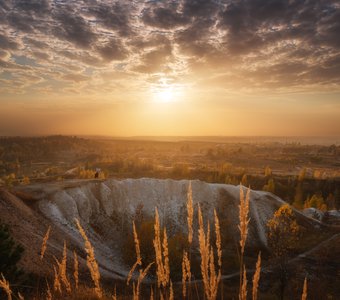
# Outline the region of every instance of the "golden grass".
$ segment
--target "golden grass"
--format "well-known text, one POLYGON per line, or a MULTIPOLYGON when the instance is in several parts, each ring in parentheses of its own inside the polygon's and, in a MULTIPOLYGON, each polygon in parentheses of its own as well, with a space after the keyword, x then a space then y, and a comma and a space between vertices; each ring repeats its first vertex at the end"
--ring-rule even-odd
POLYGON ((186 296, 186 284, 187 280, 190 284, 191 276, 191 271, 190 262, 188 257, 188 253, 184 250, 183 254, 182 267, 182 294, 184 299, 186 296))
POLYGON ((129 285, 129 283, 132 277, 134 271, 138 265, 140 266, 142 265, 142 261, 140 253, 140 246, 138 237, 135 225, 135 223, 133 220, 133 231, 135 247, 136 255, 136 261, 132 268, 130 270, 127 279, 127 285, 129 285))
POLYGON ((250 220, 248 216, 249 214, 249 205, 250 193, 250 189, 248 189, 246 196, 245 198, 243 190, 242 184, 240 187, 240 196, 239 215, 239 219, 240 223, 238 227, 240 232, 240 238, 241 256, 243 256, 245 247, 246 240, 248 235, 248 225, 250 220))
POLYGON ((46 299, 47 300, 52 300, 52 295, 50 287, 48 283, 49 282, 46 282, 47 286, 46 299))
POLYGON ((40 259, 42 260, 46 251, 47 246, 47 242, 49 238, 50 232, 51 227, 49 226, 47 231, 43 239, 42 245, 41 248, 40 259))
POLYGON ((256 265, 256 270, 253 277, 253 281, 252 298, 253 300, 257 300, 258 292, 258 287, 260 278, 261 266, 261 253, 259 253, 256 265))
POLYGON ((150 291, 150 300, 154 300, 154 296, 153 289, 151 286, 150 291))
MULTIPOLYGON (((129 273, 127 279, 127 285, 129 285, 129 281, 131 280, 132 276, 133 273, 137 266, 142 266, 142 261, 140 249, 140 245, 137 232, 134 221, 133 224, 133 231, 135 247, 136 255, 136 261, 129 273)), ((139 269, 139 275, 136 285, 134 281, 132 286, 133 290, 133 300, 137 300, 140 299, 140 286, 143 280, 146 276, 150 268, 154 263, 155 262, 151 262, 143 271, 143 269, 139 269)), ((115 293, 116 295, 116 291, 115 289, 115 293)))
POLYGON ((2 288, 5 292, 7 295, 7 300, 12 300, 12 293, 9 282, 6 280, 3 274, 1 274, 0 283, 0 288, 2 288))
POLYGON ((246 272, 245 268, 243 264, 243 261, 245 246, 248 234, 248 225, 250 220, 248 216, 249 216, 249 209, 250 193, 250 189, 248 188, 246 196, 244 196, 243 186, 241 184, 240 187, 240 193, 239 216, 239 223, 238 227, 240 232, 240 278, 239 297, 239 299, 247 299, 242 297, 247 294, 245 293, 247 292, 242 289, 246 288, 246 284, 244 288, 244 283, 246 283, 246 278, 243 278, 246 276, 246 272))
POLYGON ((161 231, 159 219, 158 209, 155 207, 155 221, 154 228, 155 234, 153 242, 155 252, 156 262, 156 270, 158 289, 162 286, 165 290, 169 284, 170 276, 170 270, 168 254, 168 246, 166 230, 164 227, 163 236, 163 244, 161 241, 161 231))
POLYGON ((169 300, 174 300, 174 294, 172 281, 170 279, 170 291, 169 300))
POLYGON ((114 293, 112 297, 113 300, 117 300, 117 294, 116 287, 115 285, 114 292, 114 293))
MULTIPOLYGON (((218 286, 221 279, 221 269, 219 266, 219 270, 216 275, 214 257, 214 252, 213 248, 210 244, 210 227, 209 222, 207 228, 207 233, 205 233, 204 226, 203 218, 200 206, 198 206, 199 236, 199 249, 201 257, 201 272, 203 283, 204 291, 207 299, 212 300, 216 299, 218 290, 218 286)), ((218 220, 215 224, 215 231, 219 232, 219 223, 218 220)), ((219 259, 221 259, 220 254, 218 254, 219 259)), ((216 215, 217 221, 218 219, 216 215)))
POLYGON ((62 262, 58 265, 59 267, 59 272, 61 281, 63 284, 68 294, 72 293, 71 292, 71 285, 68 279, 67 274, 67 251, 66 242, 64 241, 63 255, 62 262))
POLYGON ((143 270, 139 270, 139 276, 136 285, 133 281, 133 300, 139 300, 140 298, 140 286, 143 280, 147 274, 150 268, 154 263, 152 262, 143 270))
POLYGON ((219 219, 217 215, 215 208, 214 211, 214 215, 215 227, 216 241, 216 245, 218 260, 218 265, 221 269, 222 265, 222 252, 221 239, 220 226, 219 219))
POLYGON ((79 266, 78 257, 76 251, 73 251, 74 263, 74 271, 73 275, 75 284, 75 289, 78 290, 79 284, 79 266))
POLYGON ((61 294, 62 292, 61 285, 59 277, 59 272, 57 272, 57 270, 55 266, 53 266, 54 272, 54 285, 53 283, 54 290, 55 292, 59 292, 61 294))
POLYGON ((307 300, 307 278, 305 278, 304 281, 303 292, 301 298, 301 300, 307 300))
POLYGON ((18 292, 18 299, 20 300, 24 300, 24 297, 20 294, 22 293, 18 292))
POLYGON ((187 209, 188 217, 187 215, 188 233, 188 240, 189 244, 191 244, 193 239, 193 213, 194 215, 193 205, 192 186, 191 182, 190 180, 187 196, 187 209))
POLYGON ((99 299, 100 298, 104 295, 103 294, 100 284, 100 274, 98 264, 95 258, 94 249, 87 236, 79 221, 76 218, 75 222, 79 232, 84 240, 85 244, 85 250, 87 254, 87 259, 86 257, 88 269, 90 270, 90 274, 95 286, 94 290, 99 299))
POLYGON ((246 273, 246 269, 244 266, 243 270, 243 274, 242 278, 241 289, 239 295, 239 300, 247 300, 247 282, 246 273))

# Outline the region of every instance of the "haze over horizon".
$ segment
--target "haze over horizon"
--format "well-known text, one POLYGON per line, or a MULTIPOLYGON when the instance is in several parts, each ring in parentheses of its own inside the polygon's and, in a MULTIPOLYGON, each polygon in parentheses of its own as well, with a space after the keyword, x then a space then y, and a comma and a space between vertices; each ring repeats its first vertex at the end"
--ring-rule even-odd
POLYGON ((183 0, 161 1, 119 1, 3 0, 0 4, 0 135, 48 135, 52 134, 124 136, 340 136, 340 5, 335 1, 269 0, 183 0))

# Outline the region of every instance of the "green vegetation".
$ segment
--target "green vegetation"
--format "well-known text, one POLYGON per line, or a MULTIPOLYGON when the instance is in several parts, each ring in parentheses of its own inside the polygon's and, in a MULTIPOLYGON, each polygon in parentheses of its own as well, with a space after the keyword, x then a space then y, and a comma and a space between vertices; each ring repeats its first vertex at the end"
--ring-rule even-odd
POLYGON ((3 225, 0 220, 0 274, 2 273, 6 278, 12 282, 16 282, 22 274, 22 272, 17 266, 17 264, 21 258, 24 250, 21 246, 16 244, 10 234, 8 226, 4 224, 3 225))
POLYGON ((35 138, 0 138, 0 185, 11 187, 15 185, 24 185, 57 180, 61 182, 67 178, 95 179, 97 169, 101 170, 98 175, 98 179, 111 178, 137 178, 142 177, 184 179, 197 179, 211 183, 242 184, 258 190, 265 190, 275 194, 298 209, 310 206, 325 209, 340 209, 340 193, 339 189, 340 173, 339 169, 340 161, 340 146, 333 145, 329 146, 273 143, 222 142, 204 141, 200 142, 192 141, 173 142, 130 140, 100 139, 88 139, 75 137, 57 136, 35 138), (323 204, 319 204, 320 200, 309 202, 314 195, 323 198, 323 204))

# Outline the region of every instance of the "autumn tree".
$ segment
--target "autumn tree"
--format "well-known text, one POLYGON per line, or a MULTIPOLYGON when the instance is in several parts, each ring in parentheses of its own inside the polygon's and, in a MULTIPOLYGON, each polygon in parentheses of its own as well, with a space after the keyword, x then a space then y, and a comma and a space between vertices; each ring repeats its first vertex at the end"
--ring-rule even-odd
POLYGON ((303 193, 302 185, 300 181, 299 181, 296 187, 295 194, 294 198, 293 205, 296 209, 303 209, 304 204, 303 193))
POLYGON ((266 177, 272 176, 272 169, 268 166, 267 165, 264 171, 265 178, 266 177))
POLYGON ((265 186, 264 184, 263 190, 268 192, 275 193, 275 183, 273 179, 271 179, 273 178, 269 179, 267 184, 265 186))
POLYGON ((327 210, 327 206, 325 203, 323 198, 321 194, 314 194, 312 197, 307 199, 304 204, 304 208, 310 208, 310 207, 318 209, 322 211, 326 211, 327 210))
POLYGON ((283 299, 285 289, 289 275, 288 264, 288 260, 291 255, 294 251, 300 234, 300 228, 296 221, 292 210, 288 204, 285 204, 278 209, 274 214, 273 218, 268 221, 267 226, 267 233, 268 245, 271 251, 272 257, 273 262, 278 265, 279 271, 279 279, 280 283, 279 290, 280 299, 283 299))

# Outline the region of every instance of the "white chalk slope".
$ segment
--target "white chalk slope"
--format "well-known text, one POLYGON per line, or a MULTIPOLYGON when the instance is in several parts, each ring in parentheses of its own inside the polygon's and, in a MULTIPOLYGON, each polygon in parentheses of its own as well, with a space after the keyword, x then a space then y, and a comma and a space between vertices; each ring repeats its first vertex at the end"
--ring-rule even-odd
MULTIPOLYGON (((81 221, 95 247, 97 258, 101 266, 110 273, 115 272, 122 275, 126 274, 129 267, 122 263, 121 255, 122 251, 121 246, 127 230, 131 230, 131 223, 138 207, 143 207, 144 218, 153 217, 155 206, 159 211, 161 220, 168 228, 169 233, 178 231, 187 232, 186 219, 186 206, 189 181, 185 180, 178 181, 169 179, 165 180, 144 178, 119 180, 110 179, 105 181, 85 181, 79 182, 71 187, 51 187, 47 185, 43 187, 45 191, 38 191, 43 195, 38 203, 39 210, 62 230, 68 237, 81 246, 82 240, 77 231, 74 224, 75 217, 81 221)), ((240 187, 231 185, 206 183, 198 181, 192 181, 193 199, 196 212, 198 202, 201 206, 205 220, 212 222, 213 211, 215 207, 221 220, 227 219, 231 227, 227 229, 238 239, 238 211, 240 187)), ((250 194, 250 225, 248 245, 266 245, 265 225, 275 212, 284 202, 279 198, 266 192, 252 190, 250 194)))

